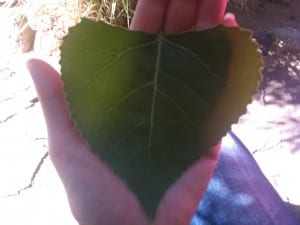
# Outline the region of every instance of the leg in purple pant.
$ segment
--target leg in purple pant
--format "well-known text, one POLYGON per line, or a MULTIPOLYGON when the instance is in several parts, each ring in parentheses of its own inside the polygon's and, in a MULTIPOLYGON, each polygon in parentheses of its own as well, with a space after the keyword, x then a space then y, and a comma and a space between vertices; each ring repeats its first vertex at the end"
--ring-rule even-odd
POLYGON ((278 194, 262 173, 254 159, 247 149, 237 137, 233 133, 229 133, 223 140, 221 154, 213 176, 208 186, 208 188, 190 224, 193 225, 298 225, 300 222, 296 220, 295 216, 281 199, 278 194))

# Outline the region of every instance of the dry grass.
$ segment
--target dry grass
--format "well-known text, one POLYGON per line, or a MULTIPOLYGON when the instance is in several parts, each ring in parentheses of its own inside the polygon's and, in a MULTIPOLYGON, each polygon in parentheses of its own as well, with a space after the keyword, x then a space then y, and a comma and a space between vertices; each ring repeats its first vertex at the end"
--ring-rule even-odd
POLYGON ((103 20, 112 24, 116 24, 121 26, 128 27, 132 18, 133 14, 136 4, 137 0, 79 0, 80 4, 83 9, 82 16, 92 18, 90 19, 103 20))

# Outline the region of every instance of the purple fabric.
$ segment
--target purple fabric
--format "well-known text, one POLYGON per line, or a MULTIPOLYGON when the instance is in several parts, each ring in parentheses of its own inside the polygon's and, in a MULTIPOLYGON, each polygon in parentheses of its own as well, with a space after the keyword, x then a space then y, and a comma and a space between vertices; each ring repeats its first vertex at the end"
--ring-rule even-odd
POLYGON ((279 195, 265 177, 252 156, 247 149, 233 133, 228 133, 222 142, 222 148, 219 160, 207 190, 190 224, 191 225, 298 225, 300 222, 296 220, 295 216, 281 199, 279 195))

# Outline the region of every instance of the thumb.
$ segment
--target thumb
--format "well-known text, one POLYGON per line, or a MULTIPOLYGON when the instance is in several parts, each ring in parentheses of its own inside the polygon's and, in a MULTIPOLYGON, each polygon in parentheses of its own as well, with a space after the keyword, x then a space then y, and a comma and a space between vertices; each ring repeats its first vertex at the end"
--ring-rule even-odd
POLYGON ((77 137, 81 136, 74 127, 73 121, 71 120, 69 112, 65 98, 62 88, 62 83, 60 78, 60 74, 52 67, 43 61, 36 59, 32 59, 27 62, 27 66, 33 80, 44 114, 47 126, 48 132, 49 143, 50 147, 49 151, 51 158, 56 158, 57 155, 61 155, 63 153, 68 154, 68 151, 75 151, 71 148, 67 148, 62 151, 58 146, 66 146, 71 144, 69 143, 80 144, 76 142, 81 139, 77 137))

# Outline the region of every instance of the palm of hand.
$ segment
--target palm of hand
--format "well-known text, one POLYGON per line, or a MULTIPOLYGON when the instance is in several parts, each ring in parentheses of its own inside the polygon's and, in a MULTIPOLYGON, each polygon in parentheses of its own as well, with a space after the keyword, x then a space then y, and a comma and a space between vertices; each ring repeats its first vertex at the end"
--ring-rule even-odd
MULTIPOLYGON (((48 129, 49 141, 49 150, 50 156, 65 187, 73 214, 79 223, 83 225, 101 224, 110 225, 120 224, 137 225, 145 225, 149 223, 136 198, 128 189, 123 182, 112 173, 97 156, 91 152, 88 145, 80 136, 69 116, 67 105, 65 101, 59 74, 44 62, 37 60, 32 60, 27 64, 32 75, 44 112, 48 129)), ((224 15, 227 0, 193 0, 189 1, 179 0, 140 0, 138 4, 131 28, 156 33, 162 31, 168 33, 177 32, 192 28, 203 29, 221 23, 230 26, 236 25, 233 15, 224 15)), ((169 188, 160 203, 154 221, 155 225, 183 225, 188 224, 205 190, 218 158, 219 146, 216 146, 186 171, 176 183, 169 188)))

